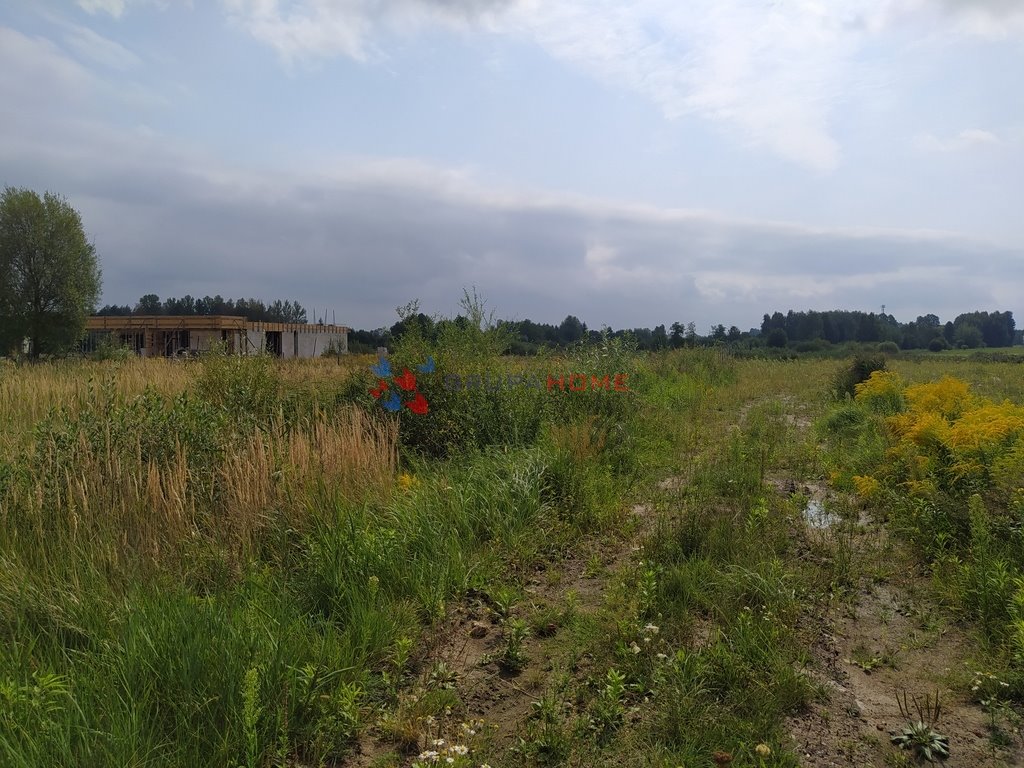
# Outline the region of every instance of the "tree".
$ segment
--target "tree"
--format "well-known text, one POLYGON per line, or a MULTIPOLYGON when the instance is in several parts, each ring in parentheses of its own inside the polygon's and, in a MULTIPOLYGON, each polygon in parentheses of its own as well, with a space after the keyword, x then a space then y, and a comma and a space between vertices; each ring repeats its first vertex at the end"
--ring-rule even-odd
POLYGON ((976 326, 969 323, 965 323, 956 330, 954 341, 958 347, 974 349, 983 346, 984 342, 983 335, 980 329, 976 326))
POLYGON ((157 294, 147 294, 140 297, 135 307, 134 313, 138 315, 158 315, 163 314, 163 304, 157 294))
POLYGON ((28 339, 30 356, 66 351, 83 337, 87 316, 95 309, 100 293, 101 277, 94 245, 87 240, 79 213, 63 198, 48 192, 41 197, 32 190, 6 187, 0 197, 0 352, 7 351, 28 339))
POLYGON ((692 321, 687 323, 684 337, 686 345, 690 347, 696 346, 698 335, 697 335, 695 323, 692 321))
POLYGON ((788 336, 783 328, 776 327, 771 329, 767 335, 766 343, 769 347, 780 348, 785 347, 788 343, 788 336))
POLYGON ((669 339, 672 347, 675 348, 682 346, 685 334, 685 326, 681 323, 677 321, 672 323, 670 327, 671 334, 670 334, 669 339))
POLYGON ((584 338, 587 333, 586 325, 573 315, 569 315, 563 320, 558 329, 558 334, 560 343, 565 344, 570 344, 578 341, 584 338))
POLYGON ((663 349, 668 346, 669 341, 665 325, 662 324, 655 327, 652 333, 652 349, 658 350, 663 349))
POLYGON ((879 341, 880 337, 880 331, 878 321, 875 315, 871 314, 861 314, 859 318, 856 334, 856 340, 860 342, 872 342, 879 341))

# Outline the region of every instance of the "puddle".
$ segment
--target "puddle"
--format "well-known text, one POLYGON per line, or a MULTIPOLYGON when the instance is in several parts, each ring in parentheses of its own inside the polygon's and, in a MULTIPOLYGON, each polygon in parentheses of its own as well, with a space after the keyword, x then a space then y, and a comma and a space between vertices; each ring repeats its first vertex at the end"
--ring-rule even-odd
POLYGON ((803 512, 803 516, 808 525, 814 528, 821 529, 828 528, 840 522, 840 517, 836 514, 827 510, 821 502, 817 500, 811 499, 804 508, 803 512))

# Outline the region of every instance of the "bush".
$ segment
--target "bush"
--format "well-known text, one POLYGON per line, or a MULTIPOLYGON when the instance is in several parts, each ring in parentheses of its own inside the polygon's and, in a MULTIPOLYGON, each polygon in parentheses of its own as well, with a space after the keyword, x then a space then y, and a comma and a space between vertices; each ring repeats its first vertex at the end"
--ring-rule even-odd
POLYGON ((202 371, 196 386, 199 396, 226 416, 232 424, 236 425, 240 434, 247 434, 252 428, 267 424, 280 406, 280 381, 271 357, 267 355, 250 356, 234 355, 221 348, 212 351, 205 359, 202 371))
POLYGON ((836 373, 833 378, 832 385, 832 393, 837 399, 852 398, 856 392, 856 385, 868 380, 873 372, 887 370, 886 358, 877 354, 873 356, 861 354, 854 357, 850 364, 836 373))
POLYGON ((899 346, 894 341, 888 341, 878 344, 878 352, 888 355, 894 355, 900 352, 899 346))
POLYGON ((136 352, 126 345, 119 346, 114 343, 112 335, 107 335, 102 338, 95 349, 89 356, 92 360, 101 361, 113 360, 116 361, 124 361, 133 359, 137 357, 136 352))
POLYGON ((871 410, 877 413, 892 415, 902 411, 904 404, 902 391, 903 387, 900 377, 895 372, 881 371, 874 371, 866 381, 860 383, 855 386, 856 401, 865 405, 871 410))
MULTIPOLYGON (((403 403, 397 412, 402 445, 426 456, 442 458, 493 445, 525 445, 534 441, 539 433, 549 398, 543 386, 524 386, 522 372, 504 356, 514 340, 508 326, 496 322, 477 295, 466 293, 461 304, 464 321, 437 322, 442 329, 435 342, 426 336, 418 324, 411 322, 395 345, 394 353, 389 360, 392 379, 382 379, 388 388, 382 399, 397 393, 397 378, 407 369, 415 379, 414 390, 399 395, 403 403), (407 405, 418 392, 427 403, 425 412, 413 412, 407 405)), ((403 320, 414 315, 419 307, 413 302, 398 311, 403 320)))
POLYGON ((949 343, 941 336, 935 338, 930 341, 927 348, 932 352, 940 352, 949 349, 949 343))

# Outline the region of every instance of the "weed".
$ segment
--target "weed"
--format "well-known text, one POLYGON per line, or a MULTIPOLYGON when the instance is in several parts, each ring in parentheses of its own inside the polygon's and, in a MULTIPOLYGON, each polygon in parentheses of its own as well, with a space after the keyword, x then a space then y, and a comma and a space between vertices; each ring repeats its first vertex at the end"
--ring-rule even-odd
POLYGON ((899 733, 892 736, 891 741, 895 745, 930 763, 943 762, 950 756, 949 738, 934 730, 941 716, 941 707, 938 691, 933 696, 926 694, 923 700, 916 695, 911 697, 914 713, 908 704, 906 691, 902 691, 902 698, 898 692, 896 697, 902 717, 912 720, 899 733))
POLYGON ((510 618, 515 606, 518 601, 518 595, 517 591, 507 586, 501 586, 491 591, 490 597, 490 603, 496 617, 499 621, 504 621, 510 618))
POLYGON ((428 686, 432 688, 449 689, 454 689, 459 679, 459 672, 443 661, 438 661, 433 666, 429 674, 427 682, 428 686))
POLYGON ((518 619, 511 619, 505 623, 504 632, 504 646, 495 658, 502 669, 511 674, 516 674, 522 671, 528 663, 529 658, 525 650, 525 641, 529 634, 529 629, 525 621, 518 619))
POLYGON ((594 732, 599 742, 606 742, 621 725, 626 711, 625 706, 625 698, 628 689, 625 676, 612 667, 606 674, 603 686, 599 689, 598 694, 589 708, 590 727, 594 732))
POLYGON ((846 366, 835 373, 833 377, 831 391, 834 396, 840 399, 854 396, 856 386, 865 381, 876 371, 885 371, 887 367, 885 356, 870 356, 862 355, 856 357, 846 366))
POLYGON ((245 738, 245 768, 256 768, 260 762, 260 746, 258 728, 262 712, 262 707, 260 703, 260 668, 252 667, 246 671, 242 692, 243 696, 243 726, 245 738))

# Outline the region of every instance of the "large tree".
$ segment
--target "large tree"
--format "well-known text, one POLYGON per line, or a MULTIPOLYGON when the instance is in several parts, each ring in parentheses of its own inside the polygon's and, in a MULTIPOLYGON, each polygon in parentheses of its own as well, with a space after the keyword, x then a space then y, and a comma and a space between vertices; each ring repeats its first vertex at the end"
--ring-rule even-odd
POLYGON ((28 339, 30 355, 37 357, 42 353, 60 353, 73 346, 84 334, 86 317, 94 310, 100 293, 100 272, 94 245, 87 240, 79 214, 63 197, 47 192, 41 197, 31 190, 6 187, 0 199, 0 352, 6 352, 28 339))

